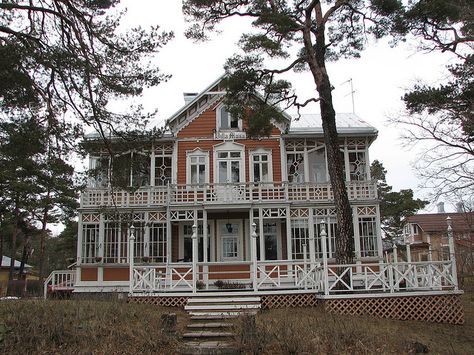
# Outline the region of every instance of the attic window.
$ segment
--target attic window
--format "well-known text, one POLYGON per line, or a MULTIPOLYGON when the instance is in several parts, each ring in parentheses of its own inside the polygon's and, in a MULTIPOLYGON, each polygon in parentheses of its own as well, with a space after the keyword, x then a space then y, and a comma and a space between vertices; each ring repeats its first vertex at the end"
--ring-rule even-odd
POLYGON ((224 130, 234 130, 239 129, 239 120, 231 115, 224 106, 223 106, 218 109, 218 125, 219 129, 224 130))

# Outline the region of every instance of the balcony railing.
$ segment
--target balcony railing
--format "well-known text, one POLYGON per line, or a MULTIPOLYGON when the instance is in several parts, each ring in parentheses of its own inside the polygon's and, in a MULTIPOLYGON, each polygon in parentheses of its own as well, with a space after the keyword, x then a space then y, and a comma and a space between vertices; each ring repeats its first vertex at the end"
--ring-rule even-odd
MULTIPOLYGON (((229 203, 233 204, 255 202, 287 202, 300 201, 329 202, 334 199, 333 193, 330 183, 296 183, 279 182, 277 183, 256 183, 208 184, 195 185, 189 184, 174 184, 166 186, 146 187, 140 188, 134 191, 114 190, 108 188, 98 189, 88 189, 81 195, 81 207, 114 206, 124 207, 166 205, 178 205, 198 203, 208 203, 212 204, 229 203)), ((373 200, 377 198, 376 182, 372 181, 352 181, 347 183, 347 191, 350 200, 373 200)))

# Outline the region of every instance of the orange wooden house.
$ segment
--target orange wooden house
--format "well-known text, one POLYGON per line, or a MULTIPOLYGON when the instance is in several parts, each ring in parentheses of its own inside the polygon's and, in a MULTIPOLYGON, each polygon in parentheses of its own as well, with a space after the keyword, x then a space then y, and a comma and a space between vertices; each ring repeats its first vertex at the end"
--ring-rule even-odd
MULTIPOLYGON (((77 266, 73 274, 74 293, 115 292, 128 293, 129 297, 155 297, 174 300, 164 304, 179 304, 194 295, 224 292, 245 292, 264 297, 283 295, 304 296, 304 300, 314 305, 317 297, 331 297, 336 294, 372 294, 405 292, 407 283, 413 286, 410 291, 426 290, 436 286, 436 291, 455 288, 446 263, 436 267, 441 276, 436 282, 411 275, 384 263, 376 183, 371 180, 369 165, 369 147, 377 136, 377 130, 353 114, 341 114, 336 117, 348 193, 353 213, 354 237, 354 265, 335 266, 336 215, 330 181, 320 117, 316 115, 304 115, 297 120, 282 111, 280 119, 272 119, 273 127, 270 136, 257 139, 247 137, 246 124, 231 116, 223 103, 225 93, 221 77, 198 94, 186 94, 185 105, 168 119, 168 132, 144 148, 119 150, 112 158, 126 170, 128 189, 118 190, 109 184, 111 172, 95 175, 82 195, 79 219, 77 266)), ((98 149, 89 153, 90 169, 108 165, 106 153, 98 149)), ((429 266, 419 265, 420 270, 429 266)))

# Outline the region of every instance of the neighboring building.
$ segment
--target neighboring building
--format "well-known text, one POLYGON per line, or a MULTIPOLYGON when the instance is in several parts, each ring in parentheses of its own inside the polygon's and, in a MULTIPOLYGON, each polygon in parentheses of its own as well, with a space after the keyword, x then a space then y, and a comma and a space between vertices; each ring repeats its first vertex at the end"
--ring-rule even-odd
MULTIPOLYGON (((259 261, 287 261, 304 259, 305 245, 309 259, 309 239, 315 238, 315 258, 320 261, 322 257, 322 245, 319 237, 320 223, 324 218, 327 224, 327 254, 330 261, 334 261, 335 249, 336 215, 331 188, 320 116, 304 114, 298 121, 283 113, 279 120, 272 120, 274 127, 270 136, 257 139, 247 137, 245 123, 232 117, 223 104, 223 90, 220 78, 199 94, 186 94, 186 104, 169 119, 169 131, 156 141, 139 150, 131 149, 118 153, 114 158, 127 172, 129 191, 112 190, 108 183, 109 172, 98 173, 81 196, 76 283, 75 292, 129 290, 128 249, 129 226, 133 223, 135 230, 135 264, 162 265, 185 263, 192 260, 192 226, 197 223, 199 237, 198 246, 199 262, 209 262, 200 279, 245 281, 249 274, 251 224, 256 221, 257 234, 264 236, 257 241, 257 257, 259 261)), ((377 130, 353 114, 340 114, 336 118, 349 196, 353 211, 355 258, 356 262, 379 261, 382 255, 379 209, 375 184, 370 177, 369 148, 377 135, 377 130)), ((91 170, 108 164, 107 153, 98 142, 96 150, 90 152, 89 162, 91 170)))
POLYGON ((447 218, 450 217, 451 221, 458 269, 458 273, 460 277, 467 274, 472 274, 473 270, 474 234, 474 212, 455 212, 451 213, 441 212, 442 213, 422 214, 418 214, 408 217, 404 229, 405 241, 410 243, 411 255, 412 261, 426 261, 431 260, 436 261, 449 260, 450 256, 449 251, 449 246, 447 234, 447 218))
MULTIPOLYGON (((0 295, 3 295, 6 291, 7 287, 10 268, 11 258, 7 256, 2 256, 2 261, 0 269, 0 295)), ((37 279, 36 276, 31 275, 32 266, 25 264, 24 267, 24 272, 27 279, 37 279)), ((20 269, 21 262, 17 260, 14 260, 14 271, 17 275, 20 269)))

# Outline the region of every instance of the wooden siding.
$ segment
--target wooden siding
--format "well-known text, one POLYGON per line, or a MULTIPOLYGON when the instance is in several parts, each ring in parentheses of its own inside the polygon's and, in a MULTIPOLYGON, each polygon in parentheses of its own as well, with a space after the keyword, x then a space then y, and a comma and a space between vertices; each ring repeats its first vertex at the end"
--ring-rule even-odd
POLYGON ((86 268, 82 267, 81 270, 81 281, 98 281, 98 268, 86 268))
MULTIPOLYGON (((222 143, 224 141, 214 140, 206 140, 204 141, 181 141, 177 142, 178 146, 177 179, 178 184, 187 184, 186 175, 187 171, 186 167, 187 161, 186 156, 188 151, 192 151, 198 148, 209 153, 209 181, 210 183, 214 182, 214 171, 213 154, 214 146, 222 143)), ((281 169, 280 142, 277 138, 268 138, 268 139, 254 140, 237 140, 234 142, 245 145, 245 180, 246 182, 250 181, 250 172, 249 168, 250 156, 251 151, 261 148, 264 149, 268 149, 272 151, 273 182, 282 182, 281 169)))
POLYGON ((103 273, 103 280, 106 281, 129 281, 129 268, 104 268, 103 273))
POLYGON ((201 138, 205 137, 209 138, 213 138, 214 134, 214 130, 216 127, 216 116, 215 105, 214 105, 192 121, 185 127, 180 130, 177 134, 177 138, 201 138))

